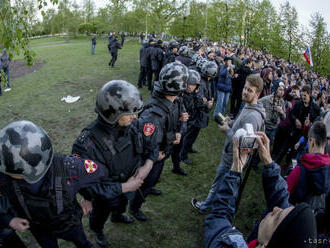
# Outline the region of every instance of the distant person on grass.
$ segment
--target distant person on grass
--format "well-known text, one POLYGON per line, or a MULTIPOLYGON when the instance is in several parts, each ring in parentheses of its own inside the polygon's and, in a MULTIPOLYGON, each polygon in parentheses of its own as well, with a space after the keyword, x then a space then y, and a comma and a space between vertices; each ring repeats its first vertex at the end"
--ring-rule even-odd
POLYGON ((9 72, 9 67, 11 60, 7 52, 6 48, 4 48, 3 51, 3 53, 0 58, 1 64, 2 65, 1 69, 5 74, 7 78, 7 80, 3 80, 2 78, 2 81, 6 82, 5 85, 5 90, 3 91, 9 91, 11 90, 10 83, 10 79, 9 75, 10 71, 9 72))
POLYGON ((125 35, 126 37, 125 32, 122 32, 121 35, 121 46, 123 47, 125 39, 125 35))
POLYGON ((113 68, 117 59, 118 55, 118 49, 121 49, 122 48, 119 42, 118 41, 116 36, 114 36, 113 40, 108 46, 109 49, 111 53, 112 58, 111 59, 109 63, 109 66, 113 68))
POLYGON ((92 37, 92 47, 91 54, 94 55, 95 53, 96 41, 96 37, 94 34, 92 37))

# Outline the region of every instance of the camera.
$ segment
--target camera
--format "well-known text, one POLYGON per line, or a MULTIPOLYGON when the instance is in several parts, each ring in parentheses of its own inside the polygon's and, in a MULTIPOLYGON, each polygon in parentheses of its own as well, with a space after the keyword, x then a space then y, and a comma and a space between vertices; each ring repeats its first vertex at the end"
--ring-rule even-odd
POLYGON ((218 124, 222 126, 225 124, 226 120, 226 119, 220 112, 214 117, 214 121, 218 124))
POLYGON ((254 134, 253 125, 250 123, 246 123, 244 127, 245 128, 238 129, 235 134, 234 136, 238 138, 239 142, 239 148, 242 149, 256 149, 258 148, 257 137, 259 136, 254 134))

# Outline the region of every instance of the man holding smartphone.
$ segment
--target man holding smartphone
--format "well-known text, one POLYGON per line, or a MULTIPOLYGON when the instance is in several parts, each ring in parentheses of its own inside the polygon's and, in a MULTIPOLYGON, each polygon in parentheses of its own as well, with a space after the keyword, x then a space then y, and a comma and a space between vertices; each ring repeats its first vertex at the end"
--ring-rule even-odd
POLYGON ((233 136, 238 129, 243 128, 246 123, 251 123, 254 131, 260 131, 264 129, 265 110, 262 105, 257 103, 260 95, 263 89, 263 82, 260 76, 256 74, 252 74, 247 77, 245 85, 242 94, 242 100, 246 102, 246 105, 236 119, 231 123, 229 118, 227 118, 227 122, 224 123, 224 125, 219 126, 220 130, 225 133, 226 137, 220 163, 217 168, 217 172, 208 195, 205 201, 199 201, 193 198, 191 202, 192 206, 200 212, 205 214, 210 208, 211 210, 213 200, 218 187, 222 181, 224 174, 229 171, 233 161, 233 136))

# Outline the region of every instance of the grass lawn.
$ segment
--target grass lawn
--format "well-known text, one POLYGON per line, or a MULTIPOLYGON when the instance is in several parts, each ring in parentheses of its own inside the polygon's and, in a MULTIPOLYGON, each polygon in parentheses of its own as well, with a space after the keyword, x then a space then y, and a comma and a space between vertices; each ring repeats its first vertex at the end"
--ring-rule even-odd
MULTIPOLYGON (((0 98, 1 128, 12 121, 24 119, 30 120, 41 126, 47 131, 51 138, 56 151, 70 155, 72 144, 82 129, 96 117, 94 111, 95 97, 98 89, 105 83, 114 79, 121 79, 126 80, 137 85, 139 70, 139 51, 140 45, 135 41, 128 41, 120 52, 114 69, 109 69, 108 64, 110 57, 107 51, 107 40, 97 40, 96 55, 91 55, 91 41, 86 39, 72 40, 67 43, 58 39, 52 40, 33 40, 31 46, 37 55, 37 60, 47 62, 41 69, 11 82, 13 91, 3 93, 0 98), (68 95, 81 96, 78 102, 71 104, 61 102, 61 98, 68 95)), ((105 230, 112 247, 128 248, 137 247, 154 247, 161 248, 170 247, 197 248, 204 247, 204 216, 198 214, 190 207, 190 201, 193 196, 202 199, 206 197, 220 159, 224 137, 212 120, 207 129, 202 130, 195 146, 200 152, 190 156, 193 166, 181 165, 188 173, 187 177, 177 176, 171 172, 172 166, 170 160, 165 167, 160 182, 157 187, 163 191, 163 196, 149 196, 143 209, 150 219, 144 223, 137 222, 129 225, 107 223, 105 230)), ((235 222, 236 227, 247 236, 252 229, 254 220, 258 219, 264 208, 264 201, 260 175, 251 172, 235 222)), ((89 238, 93 240, 88 225, 88 219, 84 217, 85 228, 89 238)), ((144 88, 141 92, 145 101, 148 96, 148 91, 144 88)), ((61 242, 61 247, 72 247, 71 243, 61 242)), ((28 238, 28 234, 23 237, 28 238)))

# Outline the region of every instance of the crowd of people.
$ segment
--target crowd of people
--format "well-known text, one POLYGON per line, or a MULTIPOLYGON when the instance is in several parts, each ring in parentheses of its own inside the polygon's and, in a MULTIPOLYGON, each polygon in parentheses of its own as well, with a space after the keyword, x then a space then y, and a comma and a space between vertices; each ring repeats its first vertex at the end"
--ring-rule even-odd
MULTIPOLYGON (((329 80, 303 68, 263 52, 235 45, 205 42, 199 40, 179 41, 168 41, 156 40, 154 35, 150 35, 149 40, 144 40, 140 50, 140 74, 138 78, 138 87, 124 80, 113 80, 105 84, 97 93, 95 110, 98 117, 83 129, 73 144, 71 156, 55 153, 47 133, 40 127, 30 121, 18 121, 10 123, 0 130, 0 241, 3 247, 26 247, 15 232, 30 229, 41 247, 58 247, 57 238, 73 242, 78 247, 94 247, 86 236, 80 219, 89 212, 89 226, 99 247, 108 247, 108 241, 103 229, 107 220, 129 224, 136 220, 147 221, 148 217, 142 210, 149 194, 161 195, 162 191, 156 188, 166 161, 170 157, 173 164, 172 172, 179 176, 189 176, 180 163, 192 164, 188 154, 199 152, 193 148, 201 130, 208 127, 211 114, 225 137, 221 158, 211 187, 205 200, 192 199, 191 206, 202 214, 211 213, 206 217, 205 238, 205 247, 291 247, 329 247, 330 221, 330 162, 329 151, 330 129, 330 91, 329 80), (245 242, 243 235, 231 225, 236 212, 242 172, 244 168, 252 166, 259 174, 260 161, 263 165, 262 174, 264 191, 267 207, 260 222, 245 242), (138 88, 146 87, 150 92, 149 98, 144 104, 138 88), (244 136, 253 138, 253 145, 245 147, 242 140, 244 136), (79 204, 76 197, 77 192, 84 198, 79 204), (126 215, 127 207, 130 215, 126 215)), ((114 33, 109 38, 109 52, 112 56, 109 66, 115 66, 118 50, 124 45, 124 38, 120 45, 114 33)))

